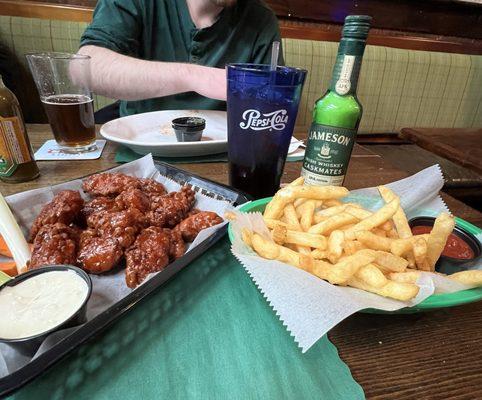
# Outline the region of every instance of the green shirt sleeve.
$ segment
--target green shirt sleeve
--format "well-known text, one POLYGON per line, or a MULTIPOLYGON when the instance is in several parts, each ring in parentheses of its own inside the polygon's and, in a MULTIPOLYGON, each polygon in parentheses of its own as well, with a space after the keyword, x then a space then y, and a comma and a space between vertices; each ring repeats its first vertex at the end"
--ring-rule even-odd
POLYGON ((255 44, 253 50, 253 63, 266 64, 270 64, 271 60, 271 50, 273 41, 280 41, 280 52, 278 61, 278 65, 284 65, 283 53, 282 49, 281 38, 278 21, 274 13, 270 12, 265 15, 266 16, 265 20, 259 25, 263 27, 259 34, 258 39, 255 44))
POLYGON ((80 47, 87 45, 93 45, 103 47, 125 55, 138 56, 140 45, 141 21, 141 9, 138 5, 137 0, 100 0, 94 12, 93 20, 82 35, 80 43, 80 47))

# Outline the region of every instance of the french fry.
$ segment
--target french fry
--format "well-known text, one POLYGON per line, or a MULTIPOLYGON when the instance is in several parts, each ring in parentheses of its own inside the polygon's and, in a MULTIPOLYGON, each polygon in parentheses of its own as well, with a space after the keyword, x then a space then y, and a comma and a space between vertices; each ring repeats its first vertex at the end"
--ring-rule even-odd
POLYGON ((380 228, 373 228, 371 231, 371 232, 380 237, 387 237, 387 232, 380 228))
POLYGON ((354 239, 356 231, 361 231, 370 230, 374 228, 379 226, 392 217, 398 208, 400 203, 399 199, 395 197, 395 199, 388 203, 371 215, 358 223, 353 227, 345 232, 345 237, 348 239, 354 239))
POLYGON ((448 278, 463 284, 477 286, 482 286, 482 270, 466 270, 449 275, 448 278))
POLYGON ((404 272, 393 272, 388 274, 389 279, 390 279, 397 282, 404 283, 410 283, 415 284, 421 273, 421 271, 415 270, 408 270, 408 269, 404 272))
POLYGON ((341 261, 333 265, 332 272, 329 279, 330 283, 337 284, 345 284, 351 276, 352 277, 362 267, 371 263, 375 260, 376 256, 376 252, 371 250, 365 249, 366 250, 361 250, 354 254, 346 257, 341 261))
POLYGON ((377 288, 367 284, 358 278, 356 277, 351 277, 347 283, 350 286, 374 293, 382 296, 392 298, 396 300, 403 301, 407 301, 414 298, 418 293, 419 287, 414 284, 406 283, 402 283, 396 282, 389 280, 382 288, 377 288))
POLYGON ((299 177, 287 185, 290 186, 302 186, 304 183, 304 177, 301 176, 299 177))
POLYGON ((386 235, 388 238, 397 239, 399 238, 399 235, 395 228, 392 229, 388 231, 387 231, 386 235))
MULTIPOLYGON (((412 233, 405 214, 402 208, 400 206, 392 217, 398 234, 400 238, 410 238, 412 235, 412 233)), ((393 192, 392 190, 384 186, 379 186, 378 189, 380 194, 385 202, 388 203, 392 201, 396 198, 399 198, 393 192)))
POLYGON ((344 225, 338 228, 338 229, 343 231, 347 230, 351 228, 356 224, 353 223, 351 224, 344 225))
POLYGON ((389 252, 391 247, 392 239, 384 237, 381 237, 369 231, 360 231, 355 233, 356 239, 362 243, 368 248, 375 250, 381 250, 389 252))
POLYGON ((330 207, 331 208, 326 208, 316 212, 314 216, 314 223, 318 223, 325 219, 334 215, 342 213, 348 206, 347 204, 342 204, 342 205, 330 207))
POLYGON ((433 271, 431 267, 430 263, 427 257, 427 251, 428 249, 427 242, 423 237, 418 237, 413 239, 413 253, 417 269, 424 271, 433 271))
POLYGON ((301 231, 302 229, 297 216, 296 211, 293 204, 287 204, 284 209, 284 216, 287 222, 287 225, 289 229, 297 231, 301 231))
POLYGON ((408 261, 401 257, 396 256, 388 252, 382 251, 376 251, 376 258, 374 262, 385 272, 400 272, 405 271, 408 265, 408 261))
POLYGON ((286 223, 279 220, 272 219, 268 218, 264 218, 264 221, 266 225, 269 229, 273 229, 277 226, 282 226, 287 227, 287 225, 286 223))
POLYGON ((359 269, 355 275, 356 278, 366 283, 366 284, 376 288, 380 288, 387 284, 387 279, 379 268, 373 264, 369 264, 359 269))
POLYGON ((328 250, 318 249, 314 249, 311 254, 311 256, 315 259, 319 260, 328 259, 329 255, 328 250))
POLYGON ((373 213, 367 210, 357 207, 350 205, 346 207, 345 212, 349 213, 351 215, 355 216, 357 219, 362 220, 371 216, 373 213))
POLYGON ((394 226, 392 221, 390 220, 388 220, 380 226, 380 228, 387 232, 388 232, 394 229, 394 226))
POLYGON ((296 199, 293 204, 294 204, 295 208, 297 209, 307 201, 308 201, 308 199, 300 198, 298 199, 296 199))
POLYGON ((303 198, 319 200, 327 200, 327 201, 344 197, 349 194, 348 189, 340 186, 289 186, 282 189, 277 193, 285 202, 289 202, 299 198, 303 198))
POLYGON ((303 231, 308 231, 308 230, 312 225, 316 204, 316 200, 308 200, 307 202, 302 205, 302 214, 300 220, 300 224, 303 231))
POLYGON ((241 232, 241 236, 243 241, 250 247, 252 247, 252 231, 246 228, 243 228, 241 232))
POLYGON ((332 231, 344 225, 350 224, 359 220, 355 217, 346 213, 337 214, 332 216, 325 220, 317 224, 312 226, 308 231, 310 233, 323 234, 327 235, 332 231))
POLYGON ((278 226, 272 231, 273 240, 279 244, 290 243, 312 248, 318 248, 322 250, 327 249, 327 240, 325 236, 301 232, 288 230, 284 227, 278 226))
POLYGON ((252 240, 252 247, 261 257, 269 259, 276 260, 290 264, 308 271, 310 271, 312 267, 312 261, 311 256, 303 255, 286 247, 277 244, 264 238, 257 233, 253 233, 251 240, 252 240))
POLYGON ((453 217, 446 213, 441 213, 436 219, 432 230, 429 235, 427 242, 427 256, 430 269, 434 270, 436 262, 437 262, 444 248, 446 243, 449 236, 452 232, 455 226, 455 222, 453 217))
MULTIPOLYGON (((326 208, 342 205, 343 203, 339 200, 332 198, 331 199, 327 199, 327 200, 323 202, 323 206, 326 208)), ((345 197, 343 196, 338 196, 341 197, 345 197)))
POLYGON ((344 235, 343 231, 335 230, 330 233, 327 245, 328 249, 328 258, 332 263, 336 263, 342 254, 343 252, 344 235))

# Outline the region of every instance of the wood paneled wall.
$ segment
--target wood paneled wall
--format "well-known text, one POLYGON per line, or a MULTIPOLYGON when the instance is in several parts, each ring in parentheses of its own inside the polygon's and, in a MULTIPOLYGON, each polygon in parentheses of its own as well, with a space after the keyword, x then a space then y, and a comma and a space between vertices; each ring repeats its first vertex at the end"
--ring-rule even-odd
MULTIPOLYGON (((463 1, 427 0, 266 0, 279 17, 283 37, 331 41, 339 41, 341 25, 346 14, 365 13, 373 16, 373 26, 367 43, 399 48, 470 54, 482 54, 482 4, 468 3, 463 1)), ((47 2, 36 0, 0 0, 0 15, 13 15, 42 18, 81 21, 90 21, 93 9, 98 0, 51 0, 47 2)))

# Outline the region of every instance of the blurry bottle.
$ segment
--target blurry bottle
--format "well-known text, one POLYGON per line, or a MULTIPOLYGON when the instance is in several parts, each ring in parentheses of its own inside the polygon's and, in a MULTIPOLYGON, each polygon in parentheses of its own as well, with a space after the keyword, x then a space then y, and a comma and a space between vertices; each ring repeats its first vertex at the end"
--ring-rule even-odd
POLYGON ((35 161, 33 155, 20 107, 17 99, 13 93, 5 86, 0 75, 0 180, 7 182, 22 182, 32 180, 39 176, 39 170, 35 161))

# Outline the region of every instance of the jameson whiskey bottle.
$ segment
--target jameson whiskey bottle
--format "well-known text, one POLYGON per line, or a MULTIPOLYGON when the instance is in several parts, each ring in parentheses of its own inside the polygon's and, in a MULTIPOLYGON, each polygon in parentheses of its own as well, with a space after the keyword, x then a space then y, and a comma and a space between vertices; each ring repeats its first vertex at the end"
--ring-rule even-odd
POLYGON ((313 121, 309 132, 306 150, 301 174, 305 179, 305 184, 320 185, 342 185, 355 141, 357 131, 362 115, 362 107, 356 96, 356 88, 367 37, 370 26, 371 17, 360 15, 346 16, 330 87, 324 96, 316 101, 313 113, 313 121))
POLYGON ((0 180, 7 182, 21 182, 34 179, 39 176, 39 171, 33 156, 18 100, 15 96, 3 83, 0 75, 0 180))

